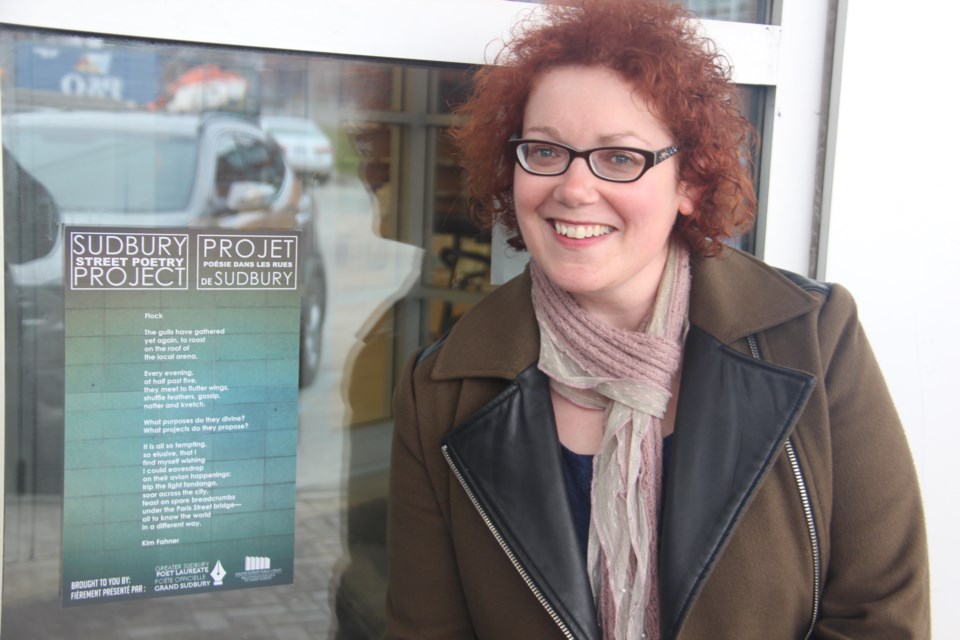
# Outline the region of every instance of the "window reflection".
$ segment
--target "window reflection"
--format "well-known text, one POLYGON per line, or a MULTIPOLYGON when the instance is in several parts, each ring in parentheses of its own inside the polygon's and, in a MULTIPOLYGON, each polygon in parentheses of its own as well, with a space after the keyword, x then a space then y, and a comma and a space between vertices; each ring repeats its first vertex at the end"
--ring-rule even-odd
MULTIPOLYGON (((707 19, 763 24, 767 24, 771 21, 769 15, 770 5, 767 0, 678 0, 682 4, 693 11, 702 18, 707 19)), ((513 0, 520 2, 539 3, 541 0, 513 0)))
MULTIPOLYGON (((3 638, 126 638, 131 628, 183 638, 380 637, 385 579, 385 494, 391 430, 391 395, 401 365, 416 348, 437 339, 490 290, 491 238, 471 226, 462 194, 462 174, 447 132, 454 118, 450 110, 470 93, 471 69, 388 64, 220 48, 159 45, 27 31, 1 31, 6 311, 6 461, 3 638), (296 563, 294 585, 60 610, 57 590, 63 481, 64 363, 62 255, 57 241, 63 223, 111 226, 301 229, 307 249, 302 278, 296 563)), ((759 105, 762 90, 745 92, 751 105, 759 105)))
POLYGON ((459 194, 459 169, 443 134, 451 121, 450 108, 469 91, 470 70, 403 66, 202 47, 178 47, 26 31, 0 31, 5 187, 7 358, 4 638, 120 638, 133 626, 185 637, 280 637, 296 625, 311 637, 373 638, 379 634, 384 573, 384 503, 393 387, 400 365, 414 348, 442 332, 488 287, 489 243, 469 226, 459 194), (63 223, 111 226, 196 226, 303 230, 308 247, 302 304, 296 583, 292 586, 110 604, 64 611, 59 608, 58 585, 64 442, 64 351, 62 251, 57 240, 63 223), (251 619, 242 613, 266 599, 283 611, 251 619), (299 608, 303 622, 289 621, 288 613, 299 608))
POLYGON ((766 0, 683 0, 682 3, 702 18, 709 19, 764 24, 768 24, 770 20, 769 13, 771 4, 766 0))
POLYGON ((431 241, 431 267, 426 276, 429 286, 453 290, 457 296, 432 301, 430 305, 429 335, 432 340, 436 340, 450 329, 456 321, 475 301, 490 291, 491 239, 489 234, 479 234, 468 219, 466 203, 463 197, 462 174, 448 136, 441 130, 437 135, 437 158, 434 164, 434 216, 431 241))
POLYGON ((117 115, 107 112, 77 112, 69 114, 42 112, 30 112, 10 116, 4 120, 10 135, 3 140, 11 152, 26 169, 51 190, 56 201, 65 211, 124 211, 134 213, 180 210, 188 205, 196 167, 197 139, 165 131, 154 121, 137 118, 129 129, 117 127, 117 115))

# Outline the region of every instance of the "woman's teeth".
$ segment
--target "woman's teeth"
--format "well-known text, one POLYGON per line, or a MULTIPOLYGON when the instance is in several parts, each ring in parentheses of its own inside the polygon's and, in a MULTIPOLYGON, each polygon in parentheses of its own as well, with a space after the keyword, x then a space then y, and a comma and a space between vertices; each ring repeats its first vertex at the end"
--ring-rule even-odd
POLYGON ((612 232, 613 228, 607 225, 569 225, 558 222, 554 222, 555 231, 559 234, 570 238, 579 239, 589 238, 608 234, 612 232))

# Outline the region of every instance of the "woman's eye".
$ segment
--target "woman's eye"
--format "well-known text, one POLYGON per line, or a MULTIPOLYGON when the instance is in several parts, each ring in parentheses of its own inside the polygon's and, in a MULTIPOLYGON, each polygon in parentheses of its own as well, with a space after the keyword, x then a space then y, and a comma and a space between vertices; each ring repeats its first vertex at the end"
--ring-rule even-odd
POLYGON ((551 159, 556 157, 559 155, 556 148, 549 146, 542 146, 536 146, 531 149, 531 154, 541 159, 551 159))
POLYGON ((622 152, 612 152, 606 157, 605 162, 614 165, 633 165, 638 164, 638 159, 636 155, 622 152))

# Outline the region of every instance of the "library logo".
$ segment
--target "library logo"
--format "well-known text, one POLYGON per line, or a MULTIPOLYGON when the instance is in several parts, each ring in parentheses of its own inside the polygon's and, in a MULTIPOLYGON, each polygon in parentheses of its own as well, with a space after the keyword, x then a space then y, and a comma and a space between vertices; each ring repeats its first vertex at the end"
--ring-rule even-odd
POLYGON ((246 556, 244 560, 244 571, 234 573, 234 577, 246 583, 251 583, 273 581, 284 572, 282 568, 273 568, 271 564, 271 558, 263 556, 246 556))
POLYGON ((226 572, 222 565, 219 559, 210 574, 211 578, 212 576, 214 586, 222 586, 223 582, 223 578, 226 576, 226 572))
POLYGON ((269 570, 271 567, 271 560, 269 557, 247 556, 246 555, 244 563, 244 571, 248 571, 269 570))

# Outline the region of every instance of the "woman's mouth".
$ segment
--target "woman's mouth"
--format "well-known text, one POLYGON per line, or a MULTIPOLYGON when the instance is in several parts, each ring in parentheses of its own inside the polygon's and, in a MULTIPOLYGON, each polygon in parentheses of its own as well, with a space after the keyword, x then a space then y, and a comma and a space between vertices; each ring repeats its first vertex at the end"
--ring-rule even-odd
POLYGON ((575 239, 582 239, 595 237, 610 234, 613 230, 612 226, 605 225, 576 225, 563 223, 555 220, 553 224, 556 233, 562 236, 575 239))

